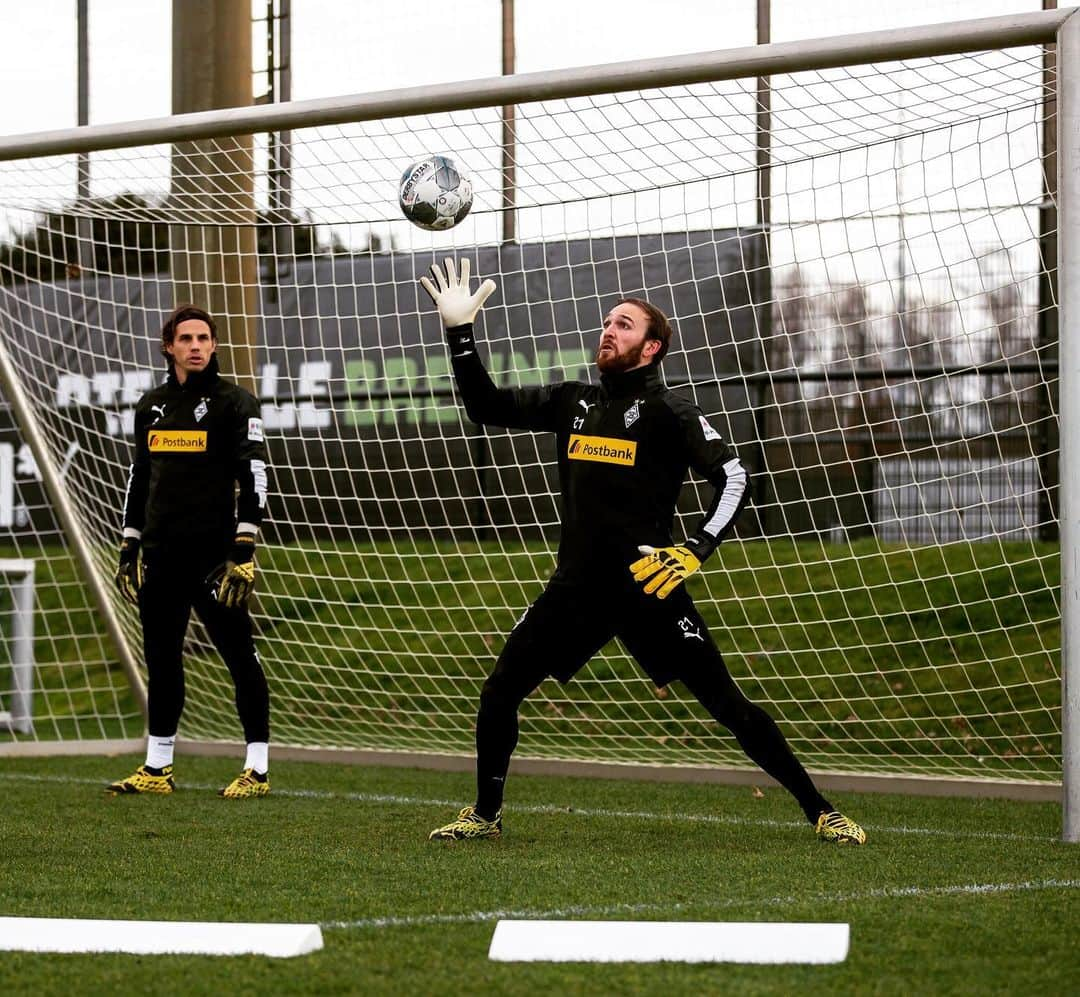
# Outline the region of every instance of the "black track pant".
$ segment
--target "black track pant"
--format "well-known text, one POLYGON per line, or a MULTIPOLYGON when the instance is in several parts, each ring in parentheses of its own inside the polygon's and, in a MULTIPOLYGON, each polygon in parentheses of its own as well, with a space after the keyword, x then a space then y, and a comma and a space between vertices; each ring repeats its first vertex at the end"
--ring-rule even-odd
POLYGON ((247 743, 269 741, 269 701, 267 683, 254 647, 251 619, 246 608, 226 609, 214 599, 205 578, 221 560, 193 557, 191 551, 176 552, 154 549, 144 552, 145 579, 138 596, 148 677, 149 734, 166 738, 176 733, 184 705, 185 694, 182 652, 191 609, 195 610, 228 668, 235 687, 235 703, 247 743))
POLYGON ((582 587, 551 583, 513 628, 492 672, 483 685, 476 727, 478 813, 489 818, 499 809, 510 758, 518 740, 518 706, 550 674, 565 683, 614 636, 618 638, 659 687, 679 678, 717 721, 731 731, 747 756, 793 795, 811 822, 832 806, 819 793, 771 717, 741 693, 730 676, 704 622, 684 588, 677 588, 664 601, 647 595, 631 584, 615 587, 582 587))

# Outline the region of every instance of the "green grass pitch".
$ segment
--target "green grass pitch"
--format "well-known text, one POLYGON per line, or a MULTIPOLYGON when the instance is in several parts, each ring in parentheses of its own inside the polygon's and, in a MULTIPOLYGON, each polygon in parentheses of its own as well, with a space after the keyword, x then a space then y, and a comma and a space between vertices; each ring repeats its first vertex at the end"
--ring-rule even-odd
POLYGON ((325 950, 296 959, 0 953, 0 991, 5 994, 144 993, 311 993, 840 994, 1068 993, 1080 983, 1080 847, 1060 843, 1060 806, 1009 801, 849 795, 835 801, 868 827, 868 846, 843 849, 819 843, 783 791, 692 785, 511 776, 502 841, 449 844, 427 843, 426 833, 473 797, 469 775, 281 762, 272 766, 273 793, 263 800, 223 801, 213 792, 236 772, 230 760, 178 757, 179 792, 164 798, 105 798, 101 787, 139 762, 138 758, 0 759, 0 915, 321 923, 325 950), (838 966, 510 964, 488 962, 487 949, 499 913, 522 917, 672 920, 849 921, 851 954, 838 966))

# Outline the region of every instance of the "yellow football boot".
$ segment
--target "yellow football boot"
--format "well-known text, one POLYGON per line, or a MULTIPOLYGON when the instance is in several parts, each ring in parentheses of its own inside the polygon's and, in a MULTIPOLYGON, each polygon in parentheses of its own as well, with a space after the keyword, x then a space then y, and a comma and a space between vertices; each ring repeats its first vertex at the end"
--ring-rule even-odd
POLYGON ((159 769, 152 769, 145 765, 141 765, 132 775, 107 786, 105 791, 112 795, 120 795, 146 793, 168 794, 173 792, 175 788, 172 764, 159 769))
POLYGON ((234 799, 264 796, 268 794, 270 790, 268 774, 258 774, 251 768, 247 768, 227 786, 218 791, 218 795, 225 798, 234 799))
POLYGON ((474 807, 468 806, 461 810, 456 820, 431 832, 428 840, 466 840, 486 838, 494 839, 501 837, 501 809, 492 820, 488 820, 477 814, 474 807))
POLYGON ((852 844, 861 845, 866 843, 866 836, 865 831, 851 819, 836 811, 822 812, 816 824, 815 831, 820 839, 841 845, 852 844))

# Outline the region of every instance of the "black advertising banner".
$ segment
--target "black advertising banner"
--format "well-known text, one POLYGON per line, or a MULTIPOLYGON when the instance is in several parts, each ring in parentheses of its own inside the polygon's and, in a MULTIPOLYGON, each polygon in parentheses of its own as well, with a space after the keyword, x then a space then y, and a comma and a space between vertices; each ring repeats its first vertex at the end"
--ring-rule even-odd
MULTIPOLYGON (((302 533, 333 534, 338 527, 375 536, 402 529, 531 524, 541 533, 555 522, 550 442, 527 434, 487 433, 465 422, 456 402, 438 315, 416 280, 441 255, 388 253, 329 257, 278 268, 278 283, 261 287, 255 378, 272 465, 271 526, 283 540, 302 533)), ((752 416, 744 384, 719 388, 717 380, 761 370, 759 331, 753 299, 768 301, 768 291, 753 293, 761 278, 762 242, 759 233, 725 230, 474 248, 468 251, 475 278, 494 277, 499 288, 486 304, 477 333, 494 379, 506 385, 596 379, 592 363, 603 316, 620 297, 643 296, 675 317, 676 339, 663 366, 667 382, 684 388, 736 443, 753 438, 752 416)), ((165 376, 159 343, 161 323, 174 304, 168 277, 120 277, 0 288, 0 331, 32 397, 43 412, 66 472, 93 477, 100 515, 118 517, 130 455, 133 405, 144 391, 165 376)), ((0 528, 52 530, 54 525, 31 459, 6 410, 0 414, 0 528)), ((222 369, 229 373, 227 343, 222 342, 222 369)))

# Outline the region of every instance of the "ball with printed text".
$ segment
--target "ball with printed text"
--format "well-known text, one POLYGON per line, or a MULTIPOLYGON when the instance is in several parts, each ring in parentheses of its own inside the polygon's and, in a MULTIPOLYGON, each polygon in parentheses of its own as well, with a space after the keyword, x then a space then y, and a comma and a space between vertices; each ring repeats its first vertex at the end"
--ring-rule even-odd
POLYGON ((473 190, 471 181, 459 170, 451 158, 441 155, 433 155, 412 164, 403 172, 399 187, 399 204, 405 217, 420 228, 431 231, 442 231, 454 227, 466 217, 473 203, 473 190))

